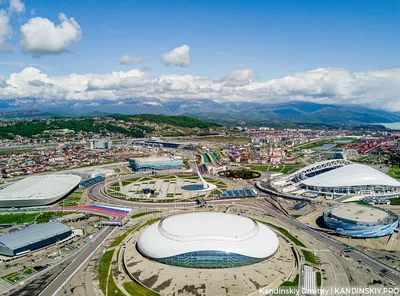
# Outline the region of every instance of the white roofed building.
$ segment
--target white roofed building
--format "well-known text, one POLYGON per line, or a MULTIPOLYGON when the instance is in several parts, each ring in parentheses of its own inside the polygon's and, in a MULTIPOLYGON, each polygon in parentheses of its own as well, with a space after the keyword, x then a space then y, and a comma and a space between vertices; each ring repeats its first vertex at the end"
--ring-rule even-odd
POLYGON ((378 196, 387 197, 400 197, 400 182, 397 180, 367 165, 352 163, 309 177, 299 182, 300 187, 308 191, 315 192, 324 195, 330 195, 337 197, 344 195, 378 196))
POLYGON ((81 180, 81 177, 75 175, 71 175, 51 174, 53 175, 32 176, 16 182, 2 189, 0 187, 0 207, 17 207, 38 206, 51 204, 64 197, 77 188, 81 180))
POLYGON ((199 212, 171 216, 155 223, 142 232, 137 242, 137 247, 140 253, 146 257, 164 264, 192 268, 227 268, 248 265, 263 261, 274 255, 278 248, 279 244, 277 236, 269 227, 249 218, 228 214, 212 212, 199 212))

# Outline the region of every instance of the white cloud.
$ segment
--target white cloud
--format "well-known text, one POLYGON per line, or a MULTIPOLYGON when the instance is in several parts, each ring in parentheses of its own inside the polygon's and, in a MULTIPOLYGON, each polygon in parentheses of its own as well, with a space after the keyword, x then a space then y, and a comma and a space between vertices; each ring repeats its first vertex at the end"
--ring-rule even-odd
POLYGON ((131 56, 127 54, 120 57, 122 58, 119 59, 119 63, 123 65, 135 64, 139 64, 143 62, 143 58, 141 57, 135 56, 131 56))
POLYGON ((182 45, 182 46, 174 48, 173 50, 165 53, 161 56, 161 61, 165 66, 173 65, 182 67, 191 65, 190 56, 190 47, 187 45, 182 45))
POLYGON ((15 12, 17 13, 21 13, 25 11, 25 4, 19 0, 10 0, 9 12, 11 13, 15 12))
POLYGON ((253 79, 254 75, 253 70, 251 69, 246 69, 244 70, 237 70, 230 74, 224 75, 218 81, 223 83, 226 86, 234 87, 238 86, 242 86, 250 84, 253 79))
POLYGON ((290 76, 264 81, 253 81, 254 74, 251 69, 239 70, 216 79, 191 75, 181 75, 171 74, 158 77, 152 77, 151 73, 133 69, 129 71, 112 72, 108 74, 73 74, 65 76, 50 76, 35 67, 28 67, 21 71, 0 79, 0 99, 14 98, 35 97, 48 100, 64 98, 70 100, 83 100, 106 99, 116 100, 135 97, 167 99, 213 99, 219 101, 252 101, 270 103, 298 100, 314 102, 342 104, 355 104, 377 108, 400 111, 400 101, 397 88, 400 84, 400 68, 395 68, 352 73, 344 69, 336 69, 322 68, 309 71, 295 73, 290 76))
POLYGON ((40 17, 31 18, 27 23, 21 26, 21 43, 23 52, 35 56, 39 56, 47 54, 59 54, 67 51, 67 47, 74 42, 78 42, 82 37, 82 31, 80 25, 76 22, 74 18, 69 18, 61 12, 58 17, 61 24, 56 25, 48 19, 40 17))
POLYGON ((14 49, 10 42, 10 38, 11 38, 13 32, 12 28, 9 23, 10 19, 9 20, 9 16, 7 13, 4 9, 0 9, 0 51, 10 52, 14 51, 14 49))

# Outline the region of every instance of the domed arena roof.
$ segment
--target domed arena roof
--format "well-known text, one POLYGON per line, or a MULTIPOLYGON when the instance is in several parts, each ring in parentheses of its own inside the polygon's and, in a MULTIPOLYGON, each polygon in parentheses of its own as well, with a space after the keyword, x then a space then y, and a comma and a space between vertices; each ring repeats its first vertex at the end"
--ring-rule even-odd
POLYGON ((279 243, 277 236, 270 228, 249 218, 235 215, 213 212, 199 212, 171 216, 155 223, 150 226, 142 232, 137 242, 137 246, 140 252, 146 256, 154 259, 170 257, 187 253, 206 251, 218 251, 228 253, 232 253, 253 258, 267 258, 273 255, 277 251, 279 243))
POLYGON ((335 169, 326 172, 304 180, 300 182, 305 185, 323 187, 335 187, 358 186, 376 185, 393 186, 400 187, 400 182, 393 178, 369 166, 361 164, 352 164, 335 169))

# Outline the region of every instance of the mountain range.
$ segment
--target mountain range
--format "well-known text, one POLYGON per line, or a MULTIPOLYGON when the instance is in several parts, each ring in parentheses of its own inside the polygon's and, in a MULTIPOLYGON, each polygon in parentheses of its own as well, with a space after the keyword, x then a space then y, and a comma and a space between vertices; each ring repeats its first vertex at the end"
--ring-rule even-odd
POLYGON ((394 112, 372 109, 356 105, 319 104, 310 102, 295 101, 273 104, 266 104, 254 102, 218 102, 207 99, 197 99, 162 101, 158 99, 138 98, 132 98, 116 101, 104 99, 84 101, 60 99, 48 100, 33 98, 15 98, 17 99, 0 100, 0 118, 16 118, 61 116, 62 117, 89 116, 100 116, 114 114, 125 114, 130 115, 147 113, 152 114, 177 115, 187 115, 222 123, 245 122, 249 123, 260 122, 288 122, 293 123, 297 122, 308 123, 335 124, 360 124, 400 122, 400 112, 394 112))

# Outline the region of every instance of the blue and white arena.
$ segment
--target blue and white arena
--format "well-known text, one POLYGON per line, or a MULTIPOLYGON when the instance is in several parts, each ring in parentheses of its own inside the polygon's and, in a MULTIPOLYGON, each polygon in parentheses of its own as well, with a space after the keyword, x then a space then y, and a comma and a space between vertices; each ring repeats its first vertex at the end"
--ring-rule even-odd
POLYGON ((138 251, 144 256, 157 262, 175 266, 191 268, 225 268, 245 266, 264 261, 273 256, 279 248, 279 241, 277 235, 267 226, 249 218, 228 214, 212 212, 202 212, 198 213, 190 213, 171 216, 153 224, 142 232, 136 244, 138 251))
POLYGON ((351 237, 360 238, 370 238, 381 237, 391 235, 398 226, 398 216, 388 210, 370 206, 344 204, 333 206, 324 211, 323 216, 324 222, 328 228, 335 230, 339 234, 351 237))

